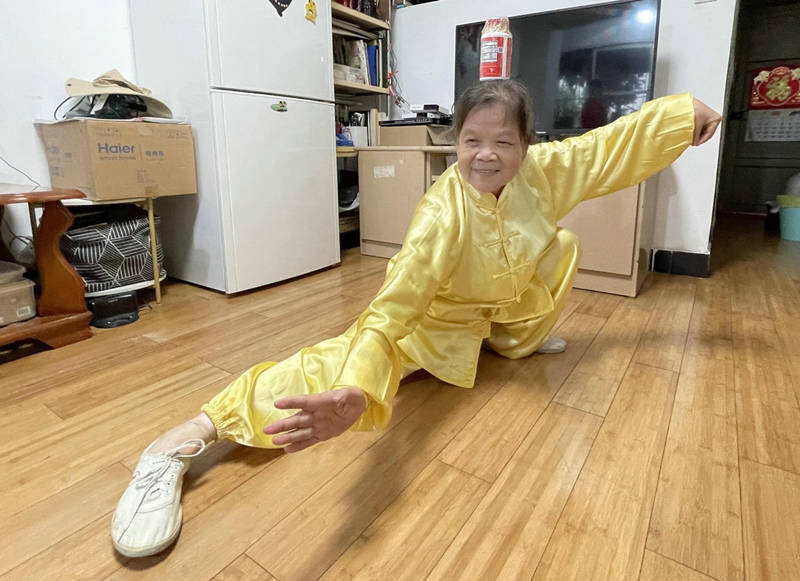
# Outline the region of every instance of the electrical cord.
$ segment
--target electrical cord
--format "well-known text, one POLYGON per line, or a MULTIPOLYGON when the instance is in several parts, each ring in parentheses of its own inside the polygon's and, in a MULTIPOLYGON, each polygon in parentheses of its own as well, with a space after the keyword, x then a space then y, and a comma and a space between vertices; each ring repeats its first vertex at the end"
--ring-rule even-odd
POLYGON ((400 85, 396 68, 396 56, 391 39, 391 29, 387 33, 387 49, 389 60, 389 66, 390 70, 387 74, 388 85, 396 106, 406 113, 410 113, 410 105, 402 95, 402 89, 400 85))
POLYGON ((54 120, 58 120, 57 114, 59 109, 72 97, 68 96, 58 104, 54 110, 53 115, 54 120))
MULTIPOLYGON (((8 242, 8 248, 13 251, 13 246, 15 242, 19 242, 23 244, 22 252, 24 252, 26 248, 32 246, 33 242, 32 237, 19 235, 12 230, 5 217, 0 224, 0 237, 2 234, 2 228, 4 225, 10 235, 8 242)), ((22 175, 35 185, 33 189, 34 191, 39 188, 42 187, 40 183, 28 175, 27 173, 11 164, 8 160, 1 156, 0 159, 9 167, 22 175)))
POLYGON ((40 183, 28 175, 27 173, 11 164, 11 163, 4 158, 5 157, 0 156, 0 160, 1 160, 9 167, 24 176, 38 188, 42 186, 40 183))
POLYGON ((12 245, 18 241, 22 243, 24 248, 33 244, 33 238, 29 236, 19 235, 14 232, 11 228, 7 221, 4 219, 0 224, 0 232, 1 234, 3 225, 10 235, 8 240, 9 250, 13 250, 12 245))
POLYGON ((77 108, 87 99, 89 104, 89 112, 93 108, 97 95, 92 95, 90 96, 84 96, 77 98, 69 96, 59 103, 54 110, 53 115, 54 120, 58 121, 58 111, 65 103, 71 99, 75 98, 75 102, 70 108, 64 115, 62 118, 63 119, 67 117, 65 116, 77 108))

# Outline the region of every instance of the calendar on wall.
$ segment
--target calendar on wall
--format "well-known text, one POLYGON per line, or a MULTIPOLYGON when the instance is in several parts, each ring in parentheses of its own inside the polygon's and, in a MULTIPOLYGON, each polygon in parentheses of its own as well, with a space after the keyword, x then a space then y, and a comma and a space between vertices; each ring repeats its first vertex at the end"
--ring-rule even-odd
POLYGON ((800 141, 800 67, 780 66, 756 71, 752 82, 745 140, 753 142, 776 141, 800 141))

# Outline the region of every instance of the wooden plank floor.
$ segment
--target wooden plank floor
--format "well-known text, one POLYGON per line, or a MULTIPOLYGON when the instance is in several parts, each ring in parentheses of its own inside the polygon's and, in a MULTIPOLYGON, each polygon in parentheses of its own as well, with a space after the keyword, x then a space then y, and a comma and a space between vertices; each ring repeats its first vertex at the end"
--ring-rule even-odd
POLYGON ((230 298, 183 283, 168 284, 162 305, 144 311, 139 322, 118 329, 97 331, 89 340, 0 365, 0 512, 4 542, 0 546, 0 579, 257 579, 287 581, 312 579, 507 580, 800 580, 800 245, 762 234, 759 221, 720 219, 714 241, 715 272, 709 280, 654 274, 636 300, 580 291, 572 293, 556 332, 570 343, 566 353, 512 361, 484 352, 474 390, 459 389, 419 372, 402 384, 388 431, 347 435, 294 456, 219 443, 192 465, 185 482, 183 531, 175 548, 157 557, 131 561, 113 553, 109 538, 110 516, 142 449, 163 430, 188 417, 246 367, 265 359, 281 359, 304 345, 343 331, 379 287, 386 261, 346 251, 342 266, 270 288, 230 298))

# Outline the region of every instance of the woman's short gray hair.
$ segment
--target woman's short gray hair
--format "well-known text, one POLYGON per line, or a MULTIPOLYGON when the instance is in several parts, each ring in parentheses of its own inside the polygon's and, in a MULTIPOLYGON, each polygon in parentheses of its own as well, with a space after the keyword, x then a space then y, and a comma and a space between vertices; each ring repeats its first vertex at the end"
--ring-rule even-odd
POLYGON ((524 84, 516 80, 495 80, 491 81, 482 81, 474 85, 465 91, 458 100, 455 106, 454 121, 456 137, 460 135, 464 122, 471 111, 476 108, 489 105, 500 104, 505 108, 507 114, 514 120, 518 127, 522 141, 526 145, 531 143, 531 131, 534 119, 530 94, 524 84))

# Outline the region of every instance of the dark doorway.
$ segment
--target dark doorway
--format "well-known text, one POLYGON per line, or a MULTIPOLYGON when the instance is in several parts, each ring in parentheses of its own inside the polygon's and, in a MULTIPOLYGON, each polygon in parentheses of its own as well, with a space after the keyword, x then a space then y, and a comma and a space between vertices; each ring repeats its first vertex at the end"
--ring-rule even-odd
POLYGON ((717 211, 762 216, 766 214, 768 204, 774 203, 777 195, 781 194, 788 179, 800 171, 800 141, 760 141, 754 130, 753 118, 748 131, 748 119, 753 116, 749 106, 753 78, 757 71, 785 65, 792 69, 800 66, 800 3, 795 0, 741 0, 733 59, 734 67, 730 80, 722 161, 717 200, 717 211))

